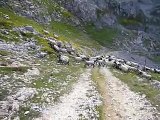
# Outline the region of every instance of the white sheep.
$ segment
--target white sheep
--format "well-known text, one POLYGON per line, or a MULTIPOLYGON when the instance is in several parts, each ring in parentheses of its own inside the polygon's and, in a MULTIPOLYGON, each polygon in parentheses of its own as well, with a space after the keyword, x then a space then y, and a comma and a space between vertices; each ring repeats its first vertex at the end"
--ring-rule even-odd
POLYGON ((103 66, 104 67, 106 63, 105 60, 101 59, 103 60, 97 60, 98 66, 103 66))
POLYGON ((131 66, 132 66, 132 63, 130 61, 126 61, 126 63, 124 64, 131 66))
POLYGON ((57 44, 57 41, 53 38, 50 37, 45 39, 47 40, 52 44, 54 45, 57 44))
POLYGON ((102 59, 102 57, 103 56, 99 55, 92 58, 96 58, 98 61, 98 59, 102 59))
POLYGON ((111 56, 108 55, 106 55, 105 58, 107 59, 111 56))
POLYGON ((137 72, 138 70, 138 68, 136 67, 129 66, 129 71, 137 72))
POLYGON ((64 64, 67 65, 68 64, 69 66, 69 57, 64 55, 59 55, 58 58, 58 63, 64 64))
POLYGON ((111 58, 109 59, 116 60, 116 57, 112 55, 113 56, 108 57, 111 58))
POLYGON ((115 64, 115 62, 114 64, 115 60, 111 60, 111 62, 109 59, 105 59, 105 64, 108 66, 112 66, 112 68, 115 64))
POLYGON ((59 51, 63 53, 67 53, 67 49, 65 48, 60 48, 59 51))
POLYGON ((82 61, 83 59, 80 57, 75 57, 75 61, 78 63, 82 61))
POLYGON ((58 53, 60 50, 60 49, 57 45, 53 45, 53 47, 58 53))
POLYGON ((151 72, 155 72, 155 69, 153 68, 150 69, 151 72))
POLYGON ((94 67, 95 65, 95 61, 85 61, 85 67, 90 66, 94 67))
POLYGON ((119 69, 125 72, 128 72, 129 70, 129 66, 125 64, 120 64, 119 69))
POLYGON ((73 55, 75 53, 75 49, 71 47, 69 48, 70 47, 66 48, 68 53, 73 55))
POLYGON ((146 73, 147 72, 141 71, 140 70, 140 75, 145 78, 147 79, 151 79, 153 77, 151 75, 146 73))
POLYGON ((90 57, 89 60, 90 61, 96 61, 98 59, 94 57, 90 57))
POLYGON ((87 59, 87 56, 86 55, 79 55, 79 58, 80 56, 83 60, 87 59))
POLYGON ((138 63, 132 62, 130 62, 132 67, 138 67, 139 66, 138 63))
POLYGON ((151 71, 151 68, 144 66, 143 69, 145 71, 151 71))
POLYGON ((118 59, 115 60, 121 63, 125 63, 125 60, 121 59, 118 58, 118 59))
POLYGON ((159 73, 160 75, 160 70, 158 69, 154 69, 155 74, 156 73, 159 73))

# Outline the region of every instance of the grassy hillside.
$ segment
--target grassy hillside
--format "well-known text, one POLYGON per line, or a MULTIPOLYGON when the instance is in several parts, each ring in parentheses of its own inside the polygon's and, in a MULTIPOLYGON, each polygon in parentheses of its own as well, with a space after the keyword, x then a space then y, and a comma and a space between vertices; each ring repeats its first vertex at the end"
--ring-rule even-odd
POLYGON ((87 25, 85 28, 87 32, 88 35, 93 39, 101 44, 101 45, 109 47, 112 45, 114 39, 118 34, 118 30, 112 28, 108 28, 98 29, 93 25, 87 25))
MULTIPOLYGON (((46 36, 49 36, 54 37, 54 34, 56 34, 60 37, 57 38, 61 41, 67 42, 71 42, 77 49, 85 48, 86 47, 91 48, 93 47, 99 49, 100 47, 100 46, 97 42, 93 40, 85 33, 80 29, 72 26, 68 24, 59 22, 54 22, 54 21, 49 24, 50 25, 45 25, 45 26, 34 21, 17 15, 10 10, 6 8, 0 8, 0 27, 4 29, 11 29, 15 27, 19 27, 29 25, 29 26, 33 26, 33 28, 37 31, 42 34, 44 34, 43 31, 44 29, 48 31, 49 31, 49 35, 46 36), (6 20, 4 17, 4 15, 9 15, 10 19, 6 20)), ((11 33, 11 34, 7 36, 0 33, 0 37, 5 40, 14 41, 18 41, 17 36, 18 38, 18 34, 16 33, 11 33)), ((46 46, 47 46, 46 42, 43 40, 39 38, 38 39, 39 43, 43 44, 46 46)), ((29 35, 25 37, 34 37, 31 35, 29 35)))

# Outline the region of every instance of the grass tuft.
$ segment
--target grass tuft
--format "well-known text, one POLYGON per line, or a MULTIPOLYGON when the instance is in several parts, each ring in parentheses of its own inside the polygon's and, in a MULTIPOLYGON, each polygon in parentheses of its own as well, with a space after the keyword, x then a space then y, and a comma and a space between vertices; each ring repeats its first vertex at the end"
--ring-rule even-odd
POLYGON ((0 67, 0 74, 9 74, 15 71, 16 72, 24 72, 22 73, 27 72, 27 70, 31 67, 24 67, 26 66, 22 67, 13 67, 3 66, 5 67, 0 67))
POLYGON ((0 50, 0 55, 5 56, 9 55, 10 53, 9 52, 4 50, 0 50))
POLYGON ((125 26, 132 25, 140 25, 141 22, 137 20, 132 18, 133 19, 129 18, 128 19, 126 18, 120 18, 119 21, 119 23, 125 26))

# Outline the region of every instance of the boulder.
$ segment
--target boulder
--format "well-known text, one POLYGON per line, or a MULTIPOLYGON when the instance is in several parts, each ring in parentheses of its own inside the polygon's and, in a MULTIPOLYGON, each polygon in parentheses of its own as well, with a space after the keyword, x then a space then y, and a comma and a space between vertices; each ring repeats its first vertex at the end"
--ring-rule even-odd
MULTIPOLYGON (((24 102, 28 100, 29 99, 33 98, 35 95, 36 93, 37 95, 37 92, 35 88, 22 88, 14 95, 13 95, 9 98, 7 99, 14 100, 18 100, 20 102, 24 102)), ((17 108, 17 104, 15 102, 14 107, 15 108, 17 108)))
POLYGON ((27 26, 23 27, 26 28, 24 29, 30 32, 34 32, 35 31, 33 27, 31 26, 27 26))
POLYGON ((63 43, 60 41, 58 41, 57 44, 58 47, 62 47, 63 43))
POLYGON ((37 57, 39 58, 43 58, 48 54, 46 52, 41 52, 37 54, 37 57))
POLYGON ((13 61, 15 62, 11 62, 13 63, 9 66, 14 67, 20 67, 25 66, 18 61, 13 61))
POLYGON ((33 76, 37 76, 41 73, 40 72, 37 68, 31 68, 33 69, 28 69, 28 71, 24 74, 26 77, 33 76))

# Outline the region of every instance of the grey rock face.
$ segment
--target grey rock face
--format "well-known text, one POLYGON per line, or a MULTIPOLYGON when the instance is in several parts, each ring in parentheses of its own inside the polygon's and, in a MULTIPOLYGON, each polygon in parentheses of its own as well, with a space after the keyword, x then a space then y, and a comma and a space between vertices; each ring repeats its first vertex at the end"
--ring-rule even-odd
MULTIPOLYGON (((134 36, 136 37, 133 41, 129 39, 127 43, 122 43, 124 47, 122 48, 129 48, 133 51, 135 50, 143 52, 151 52, 158 51, 159 53, 159 39, 158 39, 160 35, 159 31, 160 13, 160 2, 157 0, 73 0, 72 2, 68 2, 65 0, 65 2, 64 6, 70 11, 80 18, 80 19, 86 23, 90 22, 93 23, 98 28, 106 27, 111 26, 115 26, 120 23, 119 22, 119 18, 123 18, 125 20, 130 19, 134 21, 139 22, 139 24, 135 25, 130 24, 126 26, 124 26, 128 29, 139 31, 143 31, 145 32, 143 36, 144 37, 134 36), (138 43, 141 42, 140 44, 138 43)), ((122 30, 121 28, 118 29, 122 30)))
POLYGON ((8 3, 7 4, 17 13, 23 16, 25 16, 29 18, 33 19, 38 22, 43 23, 45 24, 50 22, 51 20, 50 16, 49 16, 48 12, 45 7, 42 7, 35 3, 37 2, 34 2, 34 4, 32 0, 8 0, 8 3))
MULTIPOLYGON (((65 7, 68 9, 80 18, 81 20, 89 22, 87 21, 90 21, 96 23, 98 20, 98 22, 103 20, 104 21, 108 21, 108 18, 110 15, 111 17, 109 18, 114 20, 116 18, 112 17, 113 15, 128 18, 132 18, 141 19, 142 22, 150 20, 151 21, 150 19, 153 19, 152 12, 151 12, 152 10, 154 14, 155 13, 159 14, 159 7, 157 7, 157 3, 159 3, 158 1, 144 0, 105 0, 72 0, 74 1, 70 2, 65 1, 65 7), (106 15, 107 14, 108 17, 107 17, 105 17, 106 15), (155 11, 157 12, 154 12, 155 11), (105 19, 107 20, 104 20, 105 19)), ((107 26, 105 24, 105 23, 101 25, 107 26)), ((110 24, 113 25, 114 23, 110 24)), ((156 17, 158 17, 157 15, 156 17)))
POLYGON ((27 31, 34 32, 34 30, 32 26, 26 26, 25 28, 27 31))

